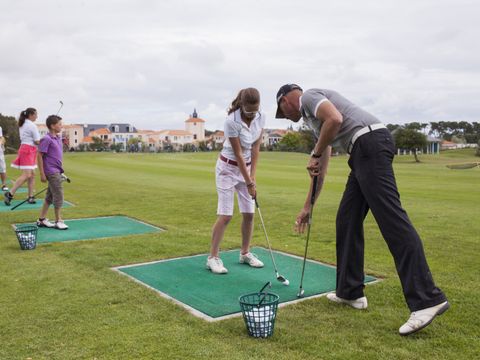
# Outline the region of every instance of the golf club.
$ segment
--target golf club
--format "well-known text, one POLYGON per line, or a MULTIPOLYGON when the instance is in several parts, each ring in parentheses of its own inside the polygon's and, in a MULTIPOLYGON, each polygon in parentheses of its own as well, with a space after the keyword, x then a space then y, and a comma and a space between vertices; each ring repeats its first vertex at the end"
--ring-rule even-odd
POLYGON ((67 181, 67 183, 71 183, 71 179, 64 173, 61 173, 61 177, 62 181, 67 181))
POLYGON ((57 115, 58 115, 63 106, 63 101, 58 101, 60 102, 60 106, 56 114, 57 115))
MULTIPOLYGON (((63 172, 61 175, 61 181, 67 181, 67 183, 71 183, 71 181, 63 172)), ((12 211, 14 210, 28 201, 28 198, 11 208, 11 212, 12 211)), ((49 188, 47 187, 33 195, 33 197, 36 197, 47 190, 49 188)))
POLYGON ((260 306, 263 302, 265 299, 265 295, 267 294, 263 292, 267 287, 270 288, 271 288, 271 283, 270 281, 266 283, 259 292, 259 296, 261 293, 263 296, 260 300, 258 304, 257 303, 257 307, 261 307, 260 306))
POLYGON ((318 176, 314 176, 313 179, 312 189, 310 202, 311 206, 311 207, 308 219, 307 230, 307 234, 303 262, 301 278, 300 283, 299 292, 297 295, 298 298, 303 297, 304 295, 303 283, 305 267, 309 241, 313 210, 314 205, 315 201, 315 198, 317 187, 318 176))
POLYGON ((271 247, 271 246, 267 233, 263 218, 260 209, 257 198, 255 198, 255 203, 261 222, 262 227, 265 235, 266 240, 268 245, 269 251, 274 267, 277 280, 287 286, 289 285, 289 281, 284 276, 280 275, 279 275, 276 264, 271 247))

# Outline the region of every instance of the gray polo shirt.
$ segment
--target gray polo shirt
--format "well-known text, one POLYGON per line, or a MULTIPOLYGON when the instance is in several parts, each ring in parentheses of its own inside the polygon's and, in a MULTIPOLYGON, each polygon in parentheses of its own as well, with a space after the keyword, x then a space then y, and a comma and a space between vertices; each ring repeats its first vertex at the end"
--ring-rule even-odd
POLYGON ((346 152, 350 141, 354 134, 359 130, 369 125, 381 123, 376 117, 365 111, 348 100, 337 92, 332 90, 314 88, 304 92, 300 99, 300 110, 305 124, 313 131, 315 136, 318 140, 323 122, 315 117, 318 107, 325 101, 330 101, 342 115, 343 121, 338 134, 330 145, 337 148, 341 148, 346 152))

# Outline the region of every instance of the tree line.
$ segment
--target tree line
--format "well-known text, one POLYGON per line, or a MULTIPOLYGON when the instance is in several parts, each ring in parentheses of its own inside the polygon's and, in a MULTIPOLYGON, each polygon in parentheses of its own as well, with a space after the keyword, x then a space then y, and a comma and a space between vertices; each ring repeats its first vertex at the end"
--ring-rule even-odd
POLYGON ((396 124, 388 124, 387 127, 391 132, 399 128, 411 129, 417 131, 448 141, 459 140, 468 143, 477 143, 480 139, 480 122, 474 122, 470 123, 465 121, 441 121, 439 122, 421 123, 417 122, 413 122, 402 125, 396 124))
MULTIPOLYGON (((387 127, 394 135, 397 147, 401 149, 412 150, 415 155, 417 150, 424 148, 427 144, 426 134, 445 140, 469 143, 480 143, 480 122, 474 122, 470 123, 465 121, 442 121, 426 123, 414 122, 401 125, 399 124, 388 124, 387 127)), ((314 141, 313 133, 306 126, 300 126, 297 131, 290 132, 283 136, 282 140, 278 143, 267 146, 265 150, 272 151, 284 151, 310 153, 314 146, 314 141)), ((18 123, 14 116, 5 116, 0 113, 0 122, 6 142, 5 147, 7 153, 15 152, 20 146, 18 123)), ((100 139, 89 146, 94 150, 105 145, 102 141, 100 139)), ((198 149, 185 148, 184 151, 194 151, 198 149)), ((200 146, 198 150, 211 150, 200 146)), ((480 156, 480 148, 477 150, 480 156)), ((121 149, 109 149, 118 151, 121 149)))
MULTIPOLYGON (((460 122, 436 122, 424 123, 414 122, 401 125, 399 124, 388 124, 387 127, 392 134, 395 140, 396 148, 411 151, 414 156, 416 161, 419 162, 418 156, 418 152, 426 147, 428 143, 427 134, 431 135, 437 138, 450 141, 453 140, 464 143, 475 143, 479 144, 476 155, 480 156, 480 123, 476 122, 470 123, 462 121, 460 122)), ((280 142, 269 147, 267 150, 280 151, 288 151, 308 153, 314 148, 314 140, 313 133, 302 125, 297 132, 290 132, 285 135, 280 142)), ((334 149, 334 152, 341 152, 341 149, 334 149)))

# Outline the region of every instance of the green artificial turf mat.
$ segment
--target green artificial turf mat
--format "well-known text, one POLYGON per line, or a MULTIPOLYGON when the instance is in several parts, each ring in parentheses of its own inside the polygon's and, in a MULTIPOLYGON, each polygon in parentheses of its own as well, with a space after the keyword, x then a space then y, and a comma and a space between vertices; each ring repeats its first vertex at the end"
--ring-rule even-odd
MULTIPOLYGON (((267 250, 257 247, 251 250, 266 264, 263 268, 253 268, 238 262, 239 250, 224 251, 220 256, 229 272, 224 275, 215 275, 205 268, 207 256, 205 254, 140 264, 116 267, 116 270, 157 291, 163 296, 170 298, 184 306, 194 314, 209 320, 218 319, 232 314, 239 313, 240 309, 238 298, 242 295, 259 291, 266 282, 271 281, 273 287, 268 291, 279 295, 281 303, 296 301, 299 288, 303 258, 275 251, 274 256, 280 274, 284 276, 290 281, 290 285, 286 286, 277 281, 272 263, 267 250)), ((306 266, 303 286, 306 298, 326 293, 335 290, 336 280, 336 271, 335 267, 308 260, 306 266)), ((364 282, 371 282, 377 279, 367 275, 364 282)))
MULTIPOLYGON (((125 216, 110 216, 106 217, 89 218, 69 220, 64 221, 69 226, 69 230, 61 230, 45 228, 38 228, 37 243, 44 243, 59 242, 77 240, 85 240, 112 237, 125 236, 148 233, 153 233, 162 231, 162 229, 125 216)), ((14 224, 16 226, 21 224, 14 224)))

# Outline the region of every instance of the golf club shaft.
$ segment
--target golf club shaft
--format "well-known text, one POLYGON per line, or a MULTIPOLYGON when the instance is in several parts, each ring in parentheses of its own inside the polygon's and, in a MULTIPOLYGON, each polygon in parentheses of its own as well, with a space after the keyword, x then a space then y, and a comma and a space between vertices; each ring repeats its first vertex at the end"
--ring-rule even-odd
POLYGON ((304 274, 308 249, 309 240, 312 220, 313 210, 317 188, 317 184, 318 178, 316 175, 313 179, 313 180, 310 203, 311 207, 309 214, 308 222, 307 227, 307 235, 304 256, 302 270, 300 285, 299 291, 299 295, 302 293, 303 285, 304 274))
POLYGON ((57 115, 58 115, 63 106, 63 102, 61 100, 60 102, 60 106, 56 114, 57 115))
POLYGON ((264 222, 259 205, 257 200, 255 197, 255 202, 257 209, 261 222, 262 228, 264 232, 268 247, 269 247, 269 251, 274 267, 277 276, 278 278, 278 271, 273 255, 271 245, 269 241, 269 240, 264 222))
MULTIPOLYGON (((11 208, 11 212, 12 211, 25 203, 30 199, 28 197, 27 199, 18 204, 11 208)), ((48 189, 48 187, 40 191, 33 195, 33 197, 35 197, 42 193, 48 189)))
POLYGON ((263 302, 265 299, 266 293, 263 293, 263 292, 267 287, 271 287, 271 283, 270 281, 266 283, 258 293, 263 295, 259 302, 257 306, 260 306, 263 302))

